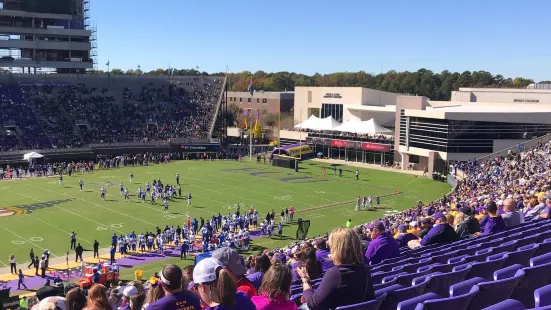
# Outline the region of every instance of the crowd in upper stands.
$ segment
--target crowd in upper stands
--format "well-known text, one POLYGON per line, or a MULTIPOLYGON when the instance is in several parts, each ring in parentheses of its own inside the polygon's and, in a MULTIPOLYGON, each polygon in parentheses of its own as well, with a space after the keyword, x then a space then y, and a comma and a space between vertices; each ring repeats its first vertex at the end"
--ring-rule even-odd
POLYGON ((45 83, 0 86, 0 130, 0 151, 8 151, 24 149, 73 148, 95 143, 166 141, 172 138, 207 138, 222 89, 223 79, 215 77, 196 77, 168 82, 150 82, 141 84, 136 88, 130 86, 99 89, 85 84, 45 83))

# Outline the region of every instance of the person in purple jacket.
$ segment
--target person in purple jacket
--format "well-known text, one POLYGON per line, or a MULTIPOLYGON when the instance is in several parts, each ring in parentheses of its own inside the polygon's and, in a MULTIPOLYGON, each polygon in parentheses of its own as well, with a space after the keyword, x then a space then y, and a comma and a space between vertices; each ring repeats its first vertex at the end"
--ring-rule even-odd
POLYGON ((246 277, 255 287, 258 290, 261 286, 264 274, 268 271, 271 266, 271 262, 269 257, 264 254, 258 254, 253 258, 255 261, 254 268, 254 272, 246 276, 246 277))
POLYGON ((150 304, 145 310, 176 310, 185 308, 191 310, 201 310, 200 300, 196 295, 186 290, 182 290, 182 270, 177 266, 172 264, 168 264, 159 272, 160 280, 160 284, 165 294, 164 297, 150 304))
POLYGON ((506 226, 504 219, 498 213, 498 209, 496 203, 491 200, 487 205, 487 211, 489 216, 487 221, 484 227, 483 235, 489 235, 487 234, 497 233, 505 230, 506 226))
POLYGON ((316 260, 321 264, 322 272, 324 272, 330 268, 334 266, 334 264, 329 258, 330 251, 327 248, 326 244, 326 240, 323 238, 319 238, 314 241, 314 246, 316 249, 316 260))
POLYGON ((368 267, 364 262, 361 243, 357 235, 352 229, 340 227, 333 230, 329 238, 329 247, 331 251, 331 258, 335 265, 327 270, 322 279, 317 289, 313 290, 306 267, 297 268, 297 271, 303 284, 303 297, 309 310, 323 310, 336 309, 337 307, 355 304, 375 299, 373 285, 368 267))
POLYGON ((371 265, 376 264, 386 259, 397 257, 400 255, 400 252, 398 243, 394 237, 387 233, 384 224, 381 222, 377 221, 371 224, 366 228, 370 229, 371 242, 369 244, 365 254, 366 261, 370 263, 371 265))
POLYGON ((397 241, 400 247, 402 247, 407 246, 408 242, 412 240, 416 240, 419 238, 418 237, 411 233, 407 233, 407 226, 403 224, 402 224, 398 226, 398 236, 396 237, 396 241, 397 241))
POLYGON ((433 244, 451 242, 457 240, 458 236, 456 232, 453 227, 448 224, 446 216, 444 214, 440 214, 436 219, 435 225, 431 229, 420 241, 421 246, 427 246, 433 244))

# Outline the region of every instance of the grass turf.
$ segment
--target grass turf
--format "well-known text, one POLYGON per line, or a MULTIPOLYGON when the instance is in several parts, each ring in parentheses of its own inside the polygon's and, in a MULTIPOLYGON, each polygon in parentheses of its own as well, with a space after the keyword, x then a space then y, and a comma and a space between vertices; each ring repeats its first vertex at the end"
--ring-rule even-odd
MULTIPOLYGON (((434 200, 450 190, 448 185, 419 177, 380 170, 360 169, 360 180, 356 180, 353 167, 342 166, 343 177, 336 176, 328 168, 327 175, 323 178, 320 163, 308 161, 303 163, 298 173, 293 170, 246 162, 217 161, 213 162, 195 161, 179 161, 174 163, 96 171, 85 175, 78 173, 70 177, 64 175, 64 183, 59 186, 57 177, 5 181, 0 183, 0 204, 1 209, 0 226, 0 265, 7 266, 9 254, 14 254, 20 263, 27 260, 30 248, 34 248, 37 255, 47 248, 56 256, 62 257, 69 251, 71 260, 75 253, 69 249, 69 233, 78 230, 77 240, 86 249, 91 249, 95 238, 100 242, 100 248, 109 247, 112 233, 123 233, 153 231, 156 226, 181 225, 185 222, 188 214, 193 218, 210 218, 213 214, 234 212, 236 204, 240 202, 242 213, 254 205, 262 218, 273 209, 278 223, 280 210, 293 205, 297 211, 295 218, 311 219, 309 235, 323 234, 351 219, 354 225, 360 224, 382 216, 387 212, 406 209, 419 200, 425 201, 434 200), (136 194, 138 187, 159 178, 166 184, 175 184, 175 173, 179 173, 183 197, 190 191, 193 197, 191 208, 184 197, 169 202, 169 214, 163 213, 162 201, 158 200, 156 205, 151 205, 148 198, 145 203, 138 201, 136 194), (374 211, 354 211, 357 195, 381 196, 381 207, 374 211), (119 185, 121 181, 130 188, 131 202, 124 202, 123 196, 119 194, 119 185), (106 201, 101 200, 99 192, 102 185, 107 189, 106 201), (80 192, 78 181, 82 178, 84 182, 84 191, 80 192), (134 182, 129 184, 129 173, 134 173, 134 182)), ((250 253, 267 248, 272 248, 288 244, 295 234, 297 225, 285 225, 283 240, 263 238, 254 240, 250 253)), ((176 262, 180 259, 171 258, 120 271, 123 277, 130 276, 136 268, 144 270, 144 276, 148 276, 168 262, 176 262)))

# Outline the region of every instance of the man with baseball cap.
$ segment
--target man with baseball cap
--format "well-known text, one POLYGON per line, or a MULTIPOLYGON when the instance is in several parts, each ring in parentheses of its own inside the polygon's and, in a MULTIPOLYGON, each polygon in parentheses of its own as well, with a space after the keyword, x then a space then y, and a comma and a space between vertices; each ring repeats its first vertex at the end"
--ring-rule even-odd
POLYGON ((442 212, 436 219, 435 224, 427 234, 420 240, 420 245, 425 246, 433 244, 451 242, 457 240, 458 236, 454 229, 448 224, 446 216, 442 212))
POLYGON ((177 266, 173 264, 168 264, 159 272, 160 284, 164 292, 165 296, 149 305, 145 310, 177 310, 181 309, 194 310, 202 310, 199 298, 191 292, 186 290, 182 290, 182 270, 177 266))
POLYGON ((368 229, 370 230, 370 234, 371 240, 365 253, 366 260, 372 264, 376 264, 386 259, 392 258, 396 257, 400 255, 399 246, 396 240, 391 235, 387 233, 383 222, 377 221, 368 225, 368 229))
POLYGON ((237 290, 245 293, 251 298, 257 294, 257 291, 253 284, 245 277, 247 270, 244 264, 244 260, 235 250, 228 247, 223 247, 216 250, 212 253, 212 257, 217 259, 223 264, 225 269, 229 272, 230 276, 237 286, 237 290))

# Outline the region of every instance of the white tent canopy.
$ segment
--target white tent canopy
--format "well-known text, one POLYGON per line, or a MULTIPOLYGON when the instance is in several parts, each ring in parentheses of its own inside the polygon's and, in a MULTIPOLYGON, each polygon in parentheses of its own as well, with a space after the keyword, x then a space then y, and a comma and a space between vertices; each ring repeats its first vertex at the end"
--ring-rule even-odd
POLYGON ((337 131, 354 133, 363 134, 390 134, 393 132, 388 129, 383 127, 377 122, 373 118, 367 121, 363 121, 352 119, 345 123, 335 129, 337 131))
POLYGON ((295 128, 304 129, 316 130, 325 131, 332 131, 336 129, 334 128, 340 127, 338 126, 342 125, 333 118, 331 116, 321 119, 313 115, 312 116, 302 123, 294 126, 295 128))
POLYGON ((30 160, 44 157, 44 155, 35 152, 25 153, 23 159, 31 161, 30 160))

